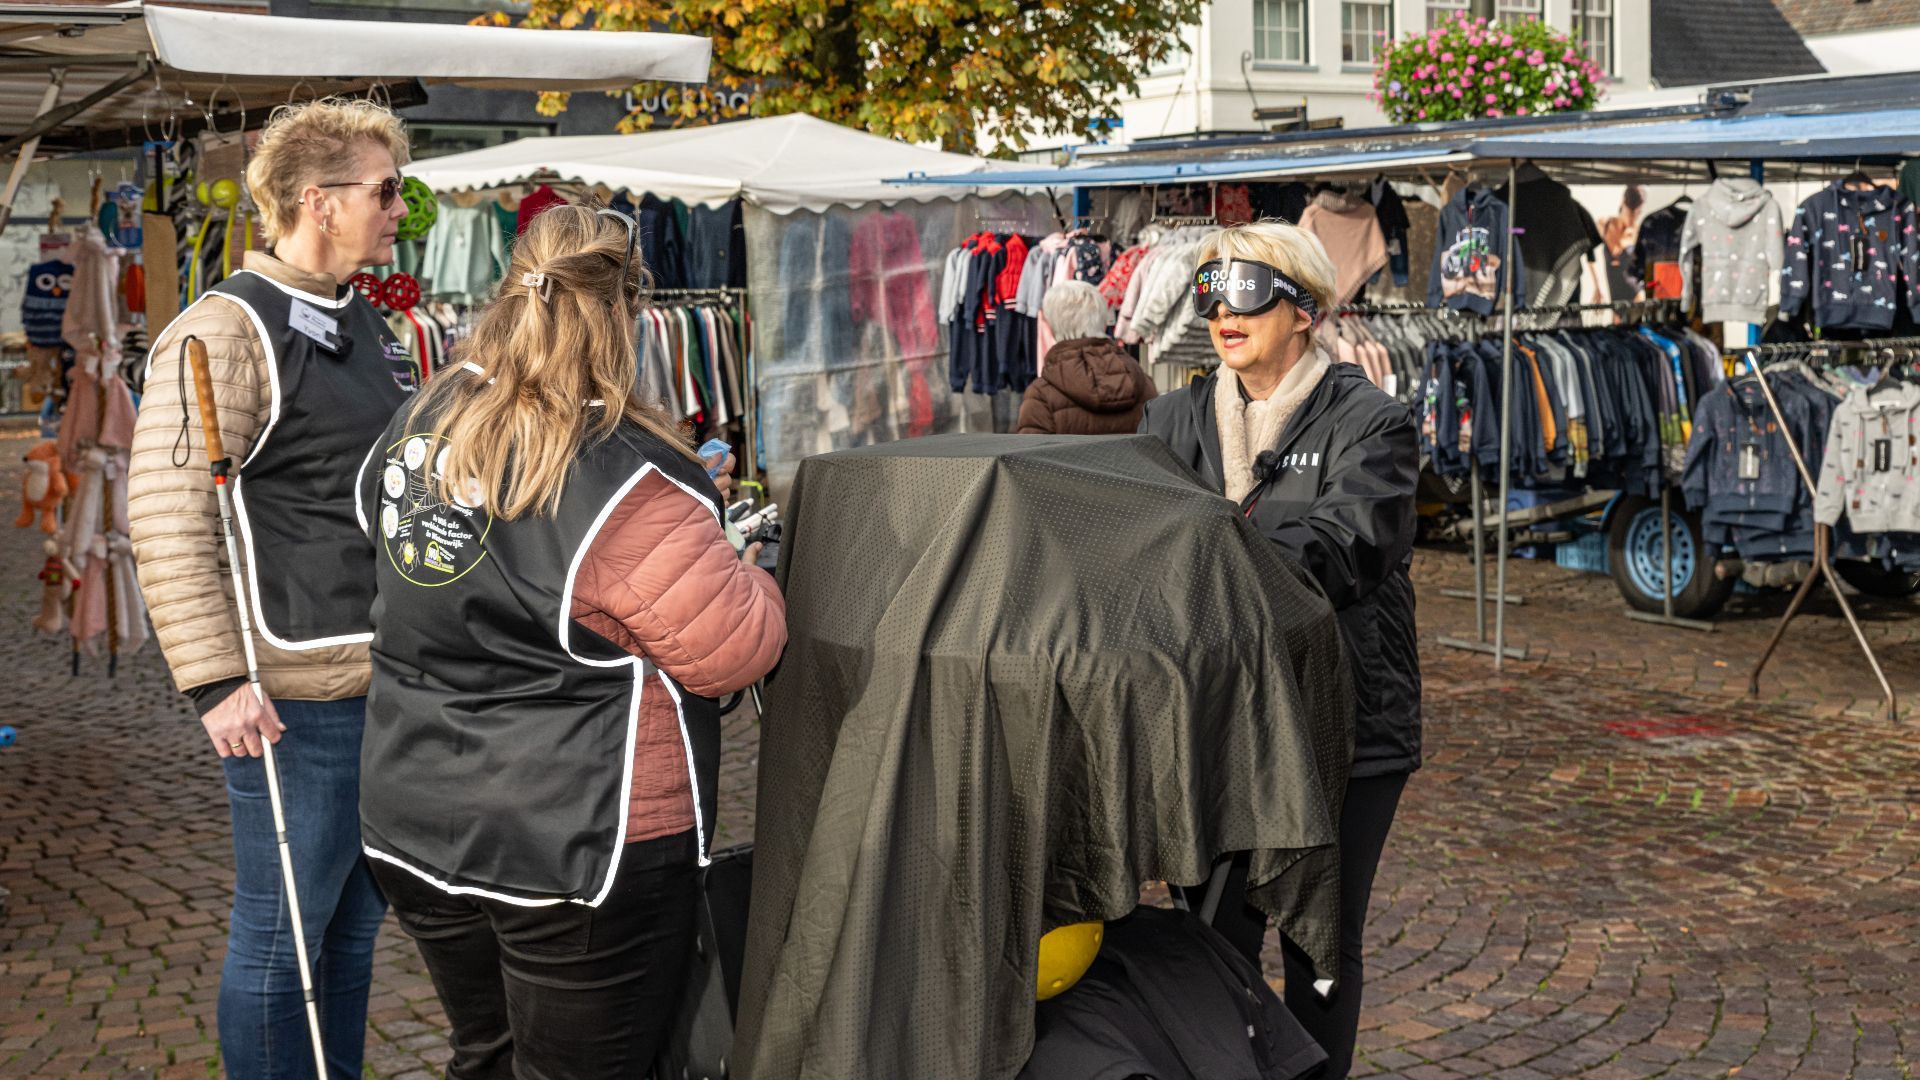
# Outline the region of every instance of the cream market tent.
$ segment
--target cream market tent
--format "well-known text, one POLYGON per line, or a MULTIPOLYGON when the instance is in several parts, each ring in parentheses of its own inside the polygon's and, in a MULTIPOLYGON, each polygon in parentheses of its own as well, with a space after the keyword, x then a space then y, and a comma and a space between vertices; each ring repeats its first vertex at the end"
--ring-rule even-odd
POLYGON ((996 166, 986 160, 921 148, 800 114, 792 114, 703 127, 623 135, 528 138, 480 150, 417 162, 407 170, 440 193, 458 193, 543 182, 580 184, 610 193, 625 190, 715 207, 736 198, 776 214, 841 206, 957 198, 970 191, 883 182, 889 178, 981 173, 996 166))

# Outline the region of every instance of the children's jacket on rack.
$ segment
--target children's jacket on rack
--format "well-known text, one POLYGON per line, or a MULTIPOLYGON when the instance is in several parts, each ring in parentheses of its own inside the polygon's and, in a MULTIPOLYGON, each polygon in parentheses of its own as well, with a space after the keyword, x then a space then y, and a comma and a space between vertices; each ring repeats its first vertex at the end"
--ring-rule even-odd
POLYGON ((1525 296, 1526 275, 1519 265, 1507 266, 1505 241, 1509 224, 1508 205, 1489 188, 1469 186, 1455 195, 1442 210, 1428 294, 1428 305, 1491 314, 1499 304, 1509 271, 1514 274, 1516 298, 1525 296))
POLYGON ((1679 256, 1686 218, 1694 200, 1684 194, 1676 203, 1646 215, 1642 220, 1626 266, 1627 275, 1648 299, 1673 299, 1682 296, 1684 274, 1679 256))
POLYGON ((1776 365, 1768 368, 1768 381, 1787 423, 1784 430, 1776 420, 1757 378, 1739 377, 1705 395, 1696 414, 1681 486, 1689 510, 1701 511, 1704 537, 1711 544, 1731 544, 1744 559, 1763 561, 1806 560, 1813 556, 1814 495, 1802 483, 1785 437, 1789 432, 1804 454, 1809 470, 1818 475, 1834 398, 1808 377, 1803 365, 1776 365))
POLYGON ((1920 384, 1901 382, 1889 386, 1855 388, 1837 407, 1832 417, 1815 503, 1815 518, 1822 523, 1836 526, 1844 515, 1853 530, 1860 533, 1920 533, 1920 384))
POLYGON ((1682 274, 1682 310, 1692 310, 1694 296, 1699 295, 1702 322, 1766 323, 1769 303, 1783 264, 1783 237, 1781 212, 1772 195, 1754 179, 1743 177, 1719 177, 1687 214, 1681 240, 1680 255, 1682 266, 1695 250, 1700 254, 1700 284, 1696 293, 1693 273, 1682 274))
POLYGON ((1780 309, 1783 319, 1805 314, 1817 329, 1887 329, 1893 325, 1896 310, 1902 308, 1920 320, 1920 297, 1914 286, 1920 278, 1920 236, 1916 236, 1914 205, 1889 188, 1878 186, 1862 191, 1849 190, 1841 180, 1809 197, 1799 208, 1786 238, 1780 309))

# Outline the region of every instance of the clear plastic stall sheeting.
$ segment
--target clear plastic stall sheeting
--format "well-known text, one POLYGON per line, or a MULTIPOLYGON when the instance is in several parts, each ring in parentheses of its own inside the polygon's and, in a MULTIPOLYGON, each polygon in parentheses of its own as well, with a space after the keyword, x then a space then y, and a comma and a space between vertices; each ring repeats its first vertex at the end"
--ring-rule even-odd
POLYGON ((1054 230, 1052 207, 1043 197, 1012 196, 879 204, 775 214, 748 203, 745 218, 763 466, 775 491, 784 492, 801 460, 814 454, 932 434, 1007 430, 1017 409, 1017 395, 956 394, 949 389, 949 327, 936 317, 946 255, 969 236, 982 231, 1041 235, 1054 230))

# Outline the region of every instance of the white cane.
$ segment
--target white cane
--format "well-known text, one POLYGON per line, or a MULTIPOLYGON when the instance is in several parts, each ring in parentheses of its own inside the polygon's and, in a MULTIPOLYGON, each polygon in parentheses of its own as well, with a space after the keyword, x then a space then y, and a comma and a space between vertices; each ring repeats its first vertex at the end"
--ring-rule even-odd
MULTIPOLYGON (((198 401, 205 444, 216 490, 223 533, 233 580, 249 688, 261 704, 266 700, 260 684, 244 581, 233 522, 232 502, 228 484, 231 460, 225 455, 219 428, 217 410, 204 342, 190 336, 184 343, 198 401)), ((301 918, 273 744, 262 734, 263 759, 275 828, 279 860, 287 898, 309 1030, 318 1080, 326 1080, 327 1071, 307 948, 301 918)))

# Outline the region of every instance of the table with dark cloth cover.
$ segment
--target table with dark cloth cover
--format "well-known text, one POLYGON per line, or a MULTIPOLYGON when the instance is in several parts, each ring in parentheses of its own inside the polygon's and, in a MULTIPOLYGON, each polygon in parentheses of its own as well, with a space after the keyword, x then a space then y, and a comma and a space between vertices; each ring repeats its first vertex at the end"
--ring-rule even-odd
POLYGON ((1071 921, 1117 919, 1134 910, 1143 880, 1198 885, 1222 853, 1254 851, 1249 893, 1331 978, 1337 963, 1337 822, 1351 754, 1352 690, 1333 610, 1308 577, 1150 437, 951 435, 852 450, 805 460, 787 500, 780 579, 787 598, 790 645, 768 688, 761 732, 753 892, 735 1057, 750 1080, 1003 1080, 1017 1075, 1032 1048, 1037 946, 1043 932, 1071 921))

